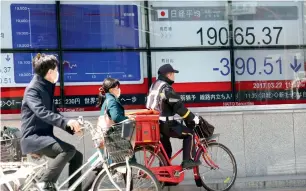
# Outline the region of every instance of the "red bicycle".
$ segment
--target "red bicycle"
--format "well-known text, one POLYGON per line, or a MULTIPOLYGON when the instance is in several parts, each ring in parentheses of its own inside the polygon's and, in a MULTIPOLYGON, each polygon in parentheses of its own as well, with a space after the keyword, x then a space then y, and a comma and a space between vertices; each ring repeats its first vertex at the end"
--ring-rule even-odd
POLYGON ((196 155, 195 160, 201 160, 202 165, 188 169, 183 169, 181 165, 174 165, 173 162, 182 151, 181 149, 169 159, 164 148, 160 141, 159 122, 158 123, 159 116, 155 111, 149 111, 133 113, 135 116, 136 126, 134 134, 135 143, 134 148, 134 152, 136 157, 137 163, 144 165, 154 173, 157 178, 161 183, 162 187, 164 187, 165 183, 171 183, 178 184, 184 180, 184 175, 186 170, 193 170, 194 178, 195 182, 198 187, 203 187, 207 190, 212 191, 227 191, 232 187, 236 179, 237 173, 237 165, 234 156, 228 148, 222 144, 217 142, 216 139, 219 135, 215 134, 209 138, 201 138, 203 134, 199 127, 195 132, 196 136, 194 136, 196 147, 196 155), (221 161, 216 158, 217 156, 225 157, 226 161, 221 161), (207 172, 202 172, 202 166, 207 172), (208 172, 213 172, 212 175, 208 172))

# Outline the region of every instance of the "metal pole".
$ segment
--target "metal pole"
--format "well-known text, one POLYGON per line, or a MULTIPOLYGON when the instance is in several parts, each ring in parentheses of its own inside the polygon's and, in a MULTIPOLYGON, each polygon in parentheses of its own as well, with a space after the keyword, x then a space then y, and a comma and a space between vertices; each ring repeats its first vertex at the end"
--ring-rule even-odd
POLYGON ((60 81, 60 91, 61 103, 61 107, 64 107, 65 94, 64 89, 64 69, 63 65, 62 48, 62 43, 61 38, 62 40, 61 34, 61 30, 60 13, 60 1, 56 1, 56 12, 57 30, 57 38, 58 42, 59 56, 59 61, 60 81))
POLYGON ((236 94, 235 77, 235 66, 234 61, 235 63, 234 50, 234 43, 233 26, 233 20, 231 15, 232 1, 230 0, 228 0, 228 13, 229 37, 229 45, 230 57, 231 75, 231 86, 232 92, 233 98, 232 96, 232 101, 234 102, 238 101, 236 99, 236 94))
POLYGON ((152 83, 152 68, 151 57, 151 53, 150 46, 151 48, 150 41, 150 30, 149 17, 150 11, 148 7, 148 2, 147 0, 145 1, 144 2, 145 16, 146 20, 145 24, 146 28, 145 27, 146 35, 146 48, 148 49, 146 53, 147 53, 147 71, 148 85, 148 89, 149 89, 152 83))

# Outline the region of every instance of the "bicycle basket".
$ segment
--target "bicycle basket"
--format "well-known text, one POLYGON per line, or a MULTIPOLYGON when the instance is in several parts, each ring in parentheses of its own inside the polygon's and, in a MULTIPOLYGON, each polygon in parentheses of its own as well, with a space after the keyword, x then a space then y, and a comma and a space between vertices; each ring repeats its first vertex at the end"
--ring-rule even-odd
POLYGON ((114 163, 124 162, 126 156, 131 157, 133 154, 132 142, 132 138, 134 134, 135 124, 136 123, 130 120, 128 120, 122 123, 113 125, 107 132, 104 136, 104 146, 109 156, 109 157, 112 161, 114 163))

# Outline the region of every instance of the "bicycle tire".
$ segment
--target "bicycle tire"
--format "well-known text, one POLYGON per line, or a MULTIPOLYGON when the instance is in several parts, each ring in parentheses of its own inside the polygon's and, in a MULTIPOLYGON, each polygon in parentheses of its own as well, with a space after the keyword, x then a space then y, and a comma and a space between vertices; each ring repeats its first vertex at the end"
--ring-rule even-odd
MULTIPOLYGON (((142 151, 143 149, 143 147, 145 147, 146 151, 150 152, 151 154, 155 154, 154 152, 154 148, 152 146, 139 146, 134 149, 134 154, 139 151, 142 151)), ((168 166, 167 160, 165 158, 162 152, 157 152, 159 153, 155 156, 159 159, 160 165, 161 166, 168 166)), ((161 188, 163 189, 165 185, 165 182, 160 182, 161 188)), ((146 168, 150 169, 151 168, 146 166, 146 168)), ((142 164, 140 165, 144 165, 146 164, 142 164)), ((137 163, 139 164, 138 161, 137 163)))
MULTIPOLYGON (((155 186, 157 191, 161 191, 163 189, 161 189, 159 181, 156 178, 156 177, 149 169, 142 165, 138 164, 130 163, 130 167, 132 168, 135 167, 141 170, 142 171, 153 180, 155 186)), ((103 182, 101 182, 105 176, 108 176, 105 170, 103 170, 103 172, 99 174, 96 178, 96 182, 95 180, 93 187, 93 191, 97 191, 99 190, 98 186, 103 182)), ((114 169, 121 167, 125 167, 126 165, 126 163, 118 163, 114 165, 109 167, 109 171, 111 172, 115 170, 114 169)))
MULTIPOLYGON (((9 191, 10 190, 7 186, 6 184, 1 184, 0 186, 0 190, 3 191, 9 191)), ((11 174, 16 172, 18 170, 8 170, 3 172, 5 176, 6 175, 11 174)), ((10 183, 9 181, 8 185, 9 183, 11 187, 14 188, 14 181, 12 186, 12 183, 11 185, 12 182, 10 183)))
MULTIPOLYGON (((18 179, 19 184, 18 188, 14 186, 17 186, 14 181, 10 182, 14 184, 9 184, 12 185, 10 186, 16 188, 16 190, 20 191, 25 190, 21 188, 27 183, 27 178, 23 179, 18 179)), ((32 191, 34 190, 30 188, 36 188, 37 191, 39 191, 39 189, 35 184, 33 181, 32 182, 29 187, 28 191, 32 191)), ((7 185, 3 184, 0 186, 0 190, 3 191, 9 191, 9 187, 8 189, 7 185)), ((9 171, 4 171, 4 175, 12 173, 14 173, 18 170, 7 170, 9 171)))
MULTIPOLYGON (((204 181, 200 175, 200 178, 202 185, 206 190, 211 191, 226 191, 230 190, 230 188, 234 185, 237 175, 237 166, 235 158, 231 151, 224 145, 220 143, 214 142, 210 142, 212 143, 208 143, 208 147, 213 146, 217 146, 225 151, 229 156, 233 164, 234 174, 234 178, 232 180, 231 184, 226 188, 222 190, 215 190, 206 185, 204 181)), ((203 149, 199 149, 196 156, 197 156, 196 160, 199 160, 202 155, 203 151, 203 149)), ((200 174, 199 169, 199 167, 197 167, 197 174, 200 174)))

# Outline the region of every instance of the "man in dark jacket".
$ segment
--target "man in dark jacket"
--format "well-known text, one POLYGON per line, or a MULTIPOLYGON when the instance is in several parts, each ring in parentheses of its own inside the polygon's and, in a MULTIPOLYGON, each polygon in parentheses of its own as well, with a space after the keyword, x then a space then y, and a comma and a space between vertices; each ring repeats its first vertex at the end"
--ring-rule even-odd
MULTIPOLYGON (((59 75, 57 67, 58 61, 55 56, 51 55, 38 54, 33 61, 33 68, 35 73, 29 85, 26 87, 21 108, 21 127, 22 131, 21 148, 23 154, 29 154, 44 155, 53 159, 48 166, 48 168, 44 173, 40 181, 37 185, 41 190, 55 190, 55 183, 64 167, 69 161, 69 175, 70 175, 83 164, 83 154, 76 150, 74 146, 62 141, 53 135, 53 126, 56 126, 65 130, 71 133, 80 131, 80 124, 75 120, 68 120, 58 113, 53 102, 53 100, 55 85, 58 80, 59 75)), ((76 177, 69 181, 70 186, 81 174, 78 174, 76 177)), ((77 190, 81 190, 81 185, 76 189, 77 190)))
POLYGON ((193 140, 194 133, 193 129, 185 126, 174 119, 174 115, 177 114, 183 118, 186 122, 195 124, 199 124, 199 118, 195 115, 189 110, 185 107, 180 97, 174 90, 171 85, 174 83, 175 73, 179 72, 173 68, 170 64, 165 64, 159 68, 158 73, 158 80, 151 86, 146 106, 149 110, 150 109, 156 110, 160 112, 160 129, 162 136, 161 141, 166 151, 169 158, 171 158, 172 150, 170 141, 170 137, 178 138, 183 139, 183 157, 182 168, 190 168, 202 164, 198 161, 194 161, 195 154, 195 150, 194 139, 193 140))

